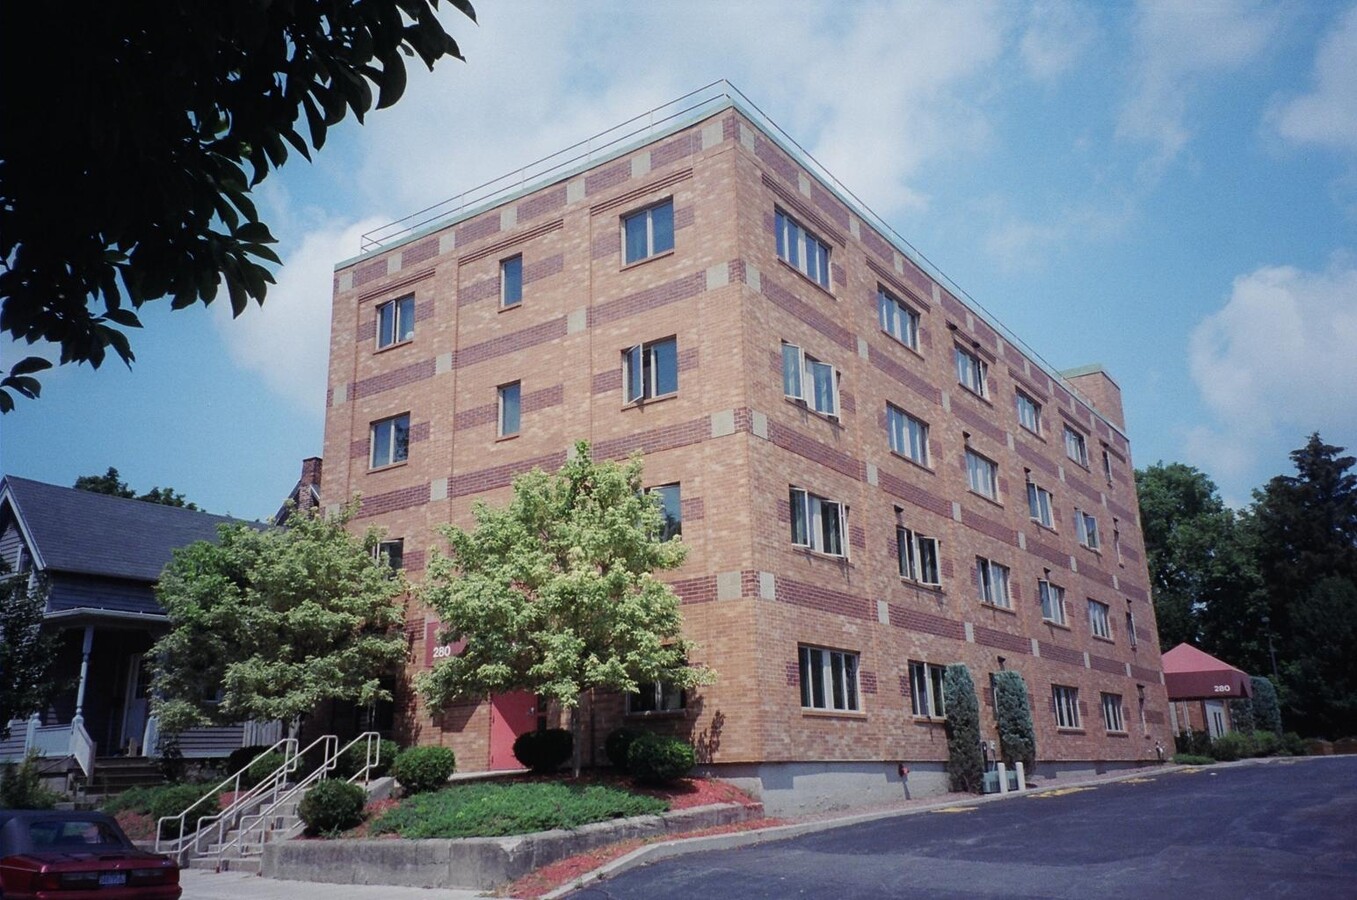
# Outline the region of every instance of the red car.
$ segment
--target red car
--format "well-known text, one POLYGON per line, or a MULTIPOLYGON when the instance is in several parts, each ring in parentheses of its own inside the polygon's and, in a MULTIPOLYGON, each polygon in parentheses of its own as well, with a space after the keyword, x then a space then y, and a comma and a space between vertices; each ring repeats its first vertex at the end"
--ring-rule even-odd
POLYGON ((26 810, 0 810, 0 899, 5 900, 162 900, 178 900, 181 894, 178 865, 166 856, 137 849, 110 816, 97 812, 26 810))

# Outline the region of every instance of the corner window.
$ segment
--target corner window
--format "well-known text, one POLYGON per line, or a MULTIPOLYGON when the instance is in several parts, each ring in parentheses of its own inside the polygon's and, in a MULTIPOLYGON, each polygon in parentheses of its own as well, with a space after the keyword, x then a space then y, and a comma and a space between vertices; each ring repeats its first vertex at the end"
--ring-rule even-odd
POLYGON ((799 673, 802 708, 813 709, 855 711, 859 710, 858 689, 858 654, 805 646, 800 646, 799 651, 799 673))
POLYGON ((915 417, 889 404, 887 404, 887 424, 890 448, 894 452, 925 466, 929 465, 928 444, 928 425, 915 417))
POLYGON ((671 338, 633 347, 623 352, 623 378, 626 403, 631 403, 676 393, 678 389, 678 367, 676 338, 671 338))
POLYGON ((663 542, 681 536, 681 496, 679 483, 673 483, 654 487, 646 489, 646 493, 658 497, 662 519, 662 523, 658 539, 663 542))
POLYGON ((1109 605, 1090 598, 1088 602, 1088 607, 1091 633, 1095 636, 1111 640, 1111 636, 1109 605))
POLYGON ((1061 728, 1080 729, 1080 720, 1078 704, 1078 688, 1060 685, 1052 685, 1052 700, 1057 726, 1061 728))
POLYGON ((1010 571, 1008 567, 983 557, 976 557, 977 584, 980 602, 1005 609, 1011 609, 1011 594, 1009 586, 1010 571))
POLYGON ((1125 727, 1123 709, 1122 696, 1118 694, 1101 693, 1101 703, 1106 730, 1110 732, 1125 732, 1125 727))
POLYGON ((1096 517, 1076 508, 1075 513, 1076 529, 1078 540, 1081 545, 1093 550, 1097 550, 1101 547, 1096 517))
POLYGON ((1059 625, 1065 625, 1066 619, 1064 597, 1064 589, 1043 579, 1038 581, 1038 590, 1041 606, 1043 620, 1059 625))
POLYGON ((813 494, 799 488, 792 487, 789 492, 793 544, 833 556, 846 556, 846 512, 843 504, 813 494))
POLYGON ((382 540, 374 550, 374 555, 379 564, 384 564, 393 571, 403 569, 403 539, 382 540))
POLYGON ((966 458, 968 485, 971 491, 994 500, 998 499, 998 487, 997 464, 971 450, 967 449, 965 454, 966 458))
POLYGON ((918 349, 920 315, 883 287, 878 287, 878 302, 879 322, 881 330, 912 349, 918 349))
POLYGON ((1019 424, 1023 427, 1036 434, 1041 434, 1041 404, 1023 391, 1016 390, 1016 407, 1019 424))
POLYGON ((1064 441, 1066 454, 1072 460, 1087 468, 1088 464, 1088 456, 1085 436, 1066 425, 1064 429, 1064 441))
POLYGON ((798 345, 782 342, 784 393, 787 397, 799 400, 818 413, 837 418, 839 409, 838 384, 838 375, 833 366, 808 355, 798 345))
POLYGON ((1027 488, 1030 518, 1048 528, 1054 528, 1052 497, 1050 492, 1028 481, 1027 488))
POLYGON ((370 467, 377 468, 406 461, 408 457, 409 437, 409 415, 406 414, 374 422, 370 427, 370 444, 371 448, 370 467))
POLYGON ((377 311, 377 345, 379 349, 412 339, 415 321, 415 301, 413 296, 408 296, 379 305, 377 311))
POLYGON ((777 256, 825 289, 829 288, 829 247, 802 227, 798 222, 779 209, 775 220, 777 256))
POLYGON ((501 261, 500 266, 500 299, 501 307, 507 308, 519 305, 522 300, 523 276, 523 260, 521 254, 501 261))
POLYGON ((901 576, 931 586, 940 586, 938 543, 936 538, 921 535, 911 529, 897 525, 897 543, 899 570, 901 576))
POLYGON ((631 264, 670 251, 674 248, 673 203, 671 199, 623 217, 622 224, 624 247, 624 264, 631 264))
POLYGON ((627 714, 638 714, 682 711, 686 706, 686 691, 662 680, 641 685, 639 691, 627 694, 626 709, 627 714))
POLYGON ((498 420, 498 437, 516 436, 520 430, 521 406, 521 381, 499 386, 497 390, 498 420))
POLYGON ((940 718, 946 716, 943 688, 944 667, 911 660, 909 664, 912 715, 916 717, 940 718))
POLYGON ((955 358, 958 382, 964 387, 981 397, 988 397, 988 364, 977 355, 960 347, 955 347, 955 358))

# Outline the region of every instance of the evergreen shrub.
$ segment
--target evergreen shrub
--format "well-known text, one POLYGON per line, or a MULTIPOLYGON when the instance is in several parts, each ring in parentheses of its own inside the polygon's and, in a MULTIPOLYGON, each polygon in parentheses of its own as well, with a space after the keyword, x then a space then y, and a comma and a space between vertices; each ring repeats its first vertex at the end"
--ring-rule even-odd
POLYGON ((336 833, 356 826, 362 822, 367 795, 361 786, 341 780, 328 779, 318 782, 307 791, 298 807, 298 815, 306 825, 306 832, 311 835, 336 833))
POLYGON ((1251 684, 1253 691, 1252 704, 1256 729, 1269 731, 1279 736, 1283 734, 1283 728, 1279 702, 1275 687, 1269 679, 1259 676, 1251 676, 1251 684))
POLYGON ((257 785, 269 777, 287 761, 284 754, 278 751, 270 751, 259 756, 250 763, 242 780, 242 788, 248 788, 257 785))
POLYGON ((958 663, 947 666, 944 673, 943 686, 948 746, 948 759, 946 767, 952 791, 978 792, 982 790, 984 765, 980 747, 979 708, 973 680, 967 666, 958 663))
POLYGON ((514 756, 524 766, 539 774, 550 774, 570 759, 573 751, 573 735, 566 729, 555 728, 531 731, 518 736, 513 745, 512 750, 514 756))
MULTIPOLYGON (((336 761, 336 766, 330 777, 345 780, 358 774, 367 763, 367 742, 362 742, 349 748, 340 755, 336 761)), ((400 750, 395 741, 383 739, 379 741, 380 747, 379 758, 369 773, 369 778, 379 778, 389 774, 393 763, 400 750)))
POLYGON ((646 732, 632 741, 628 751, 628 771, 638 782, 655 785, 670 783, 687 775, 695 764, 696 758, 694 749, 689 743, 679 738, 646 732))
POLYGON ((625 770, 628 765, 628 752, 632 743, 646 732, 642 730, 623 726, 613 730, 607 737, 605 743, 605 752, 612 766, 620 770, 625 770))
POLYGON ((269 750, 269 746, 261 745, 254 745, 240 748, 234 751, 227 757, 225 766, 227 775, 232 775, 250 765, 255 758, 269 750))
POLYGON ((0 767, 0 809, 52 809, 60 798, 57 794, 42 785, 37 754, 31 754, 18 764, 9 763, 0 767))
POLYGON ((998 724, 1001 758, 1011 768, 1020 760, 1029 778, 1035 766, 1036 742, 1028 691, 1020 674, 1014 671, 1000 671, 994 676, 995 705, 998 724))
POLYGON ((400 752, 393 761, 391 773, 402 786, 407 796, 437 790, 445 786, 449 777, 455 772, 455 754, 450 748, 438 746, 416 746, 400 752))
MULTIPOLYGON (((154 821, 158 822, 163 817, 176 816, 194 806, 184 821, 183 834, 188 835, 197 830, 199 818, 214 815, 221 810, 219 800, 215 790, 208 799, 194 807, 196 803, 208 793, 210 786, 201 784, 177 784, 160 787, 150 799, 147 812, 154 821)), ((178 822, 166 822, 161 828, 161 837, 165 839, 176 838, 181 834, 178 822)))

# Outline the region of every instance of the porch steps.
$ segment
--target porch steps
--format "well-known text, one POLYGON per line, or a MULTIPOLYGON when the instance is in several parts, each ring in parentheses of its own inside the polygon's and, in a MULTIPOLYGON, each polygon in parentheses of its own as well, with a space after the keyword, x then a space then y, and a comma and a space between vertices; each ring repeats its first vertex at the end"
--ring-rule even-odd
POLYGON ((84 793, 87 798, 105 798, 135 787, 153 787, 165 784, 166 780, 157 762, 147 757, 100 757, 95 760, 92 779, 85 785, 84 793))
MULTIPOLYGON (((208 844, 201 852, 190 857, 187 863, 189 868, 223 871, 238 871, 258 874, 262 863, 263 844, 273 841, 292 839, 301 833, 303 824, 297 812, 300 797, 285 802, 271 812, 266 821, 260 822, 252 819, 254 811, 247 813, 243 818, 251 820, 250 833, 245 839, 233 844, 242 831, 239 827, 228 830, 221 843, 208 844), (222 851, 229 844, 229 849, 222 851)), ((263 806, 262 802, 255 806, 256 811, 263 806)))

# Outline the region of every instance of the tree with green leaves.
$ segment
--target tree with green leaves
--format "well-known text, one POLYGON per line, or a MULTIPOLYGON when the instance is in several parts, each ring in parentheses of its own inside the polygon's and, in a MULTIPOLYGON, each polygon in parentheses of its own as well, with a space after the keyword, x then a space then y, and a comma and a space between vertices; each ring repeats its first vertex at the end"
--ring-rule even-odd
MULTIPOLYGON (((0 33, 0 64, 8 91, 0 147, 0 332, 17 341, 56 344, 60 362, 100 365, 110 351, 130 366, 135 357, 125 330, 142 326, 137 312, 146 302, 169 297, 173 309, 211 303, 224 286, 235 315, 264 298, 276 264, 275 239, 256 211, 250 192, 294 150, 307 158, 350 113, 361 123, 367 112, 395 104, 406 86, 405 56, 414 56, 430 68, 443 57, 462 57, 437 15, 438 0, 301 0, 265 3, 168 1, 148 4, 85 4, 77 11, 57 3, 9 4, 0 33), (59 36, 62 64, 47 66, 51 41, 59 36)), ((14 395, 37 397, 41 386, 35 375, 52 364, 40 356, 18 360, 0 381, 0 413, 14 408, 14 395)), ((475 20, 470 0, 450 0, 451 6, 475 20)))
POLYGON ((1281 677, 1288 722, 1303 734, 1328 737, 1332 739, 1357 735, 1357 584, 1347 578, 1327 577, 1291 603, 1289 620, 1292 630, 1290 645, 1294 648, 1281 665, 1281 677))
POLYGON ((1277 692, 1274 685, 1268 678, 1255 675, 1250 677, 1253 696, 1249 702, 1252 725, 1255 730, 1269 731, 1279 736, 1283 735, 1283 726, 1277 692))
POLYGON ((133 499, 197 511, 199 507, 194 503, 187 501, 184 495, 171 488, 163 488, 156 486, 146 493, 139 495, 122 479, 118 470, 111 465, 103 475, 86 475, 77 477, 73 487, 78 490, 109 495, 122 498, 133 499))
POLYGON ((1000 756, 1011 769, 1018 762, 1022 762, 1027 775, 1032 775, 1036 761, 1036 741, 1028 689, 1020 673, 1010 670, 1004 670, 994 674, 994 699, 999 736, 1000 756))
POLYGON ((455 701, 517 690, 531 691, 568 711, 575 740, 574 769, 578 775, 582 740, 581 696, 594 691, 635 692, 644 684, 662 681, 684 689, 711 682, 713 673, 692 661, 693 644, 681 636, 679 600, 670 586, 654 575, 681 565, 687 551, 680 540, 662 540, 663 514, 657 497, 643 493, 639 457, 624 464, 592 461, 588 443, 580 442, 558 474, 535 469, 514 479, 512 500, 502 509, 478 502, 473 511, 475 528, 442 527, 450 552, 433 554, 419 596, 439 614, 444 628, 440 640, 467 642, 460 654, 443 660, 418 680, 417 688, 433 711, 455 701))
POLYGON ((959 663, 946 666, 943 678, 943 690, 948 750, 947 770, 951 791, 979 793, 983 787, 984 761, 980 746, 979 707, 973 679, 968 668, 964 664, 959 663))
POLYGON ((392 697, 388 684, 404 662, 407 647, 403 631, 405 579, 376 555, 382 532, 372 528, 359 537, 345 529, 357 508, 354 502, 337 516, 295 512, 285 528, 261 529, 242 524, 220 526, 217 543, 201 541, 176 551, 156 590, 169 619, 169 630, 153 648, 152 706, 163 732, 176 733, 193 726, 242 722, 249 719, 290 721, 309 713, 324 700, 346 700, 362 706, 392 697))
POLYGON ((0 560, 0 740, 9 738, 9 721, 27 716, 45 706, 57 688, 49 674, 56 652, 56 638, 41 628, 47 597, 47 585, 42 579, 31 583, 28 573, 12 574, 4 563, 0 560))

